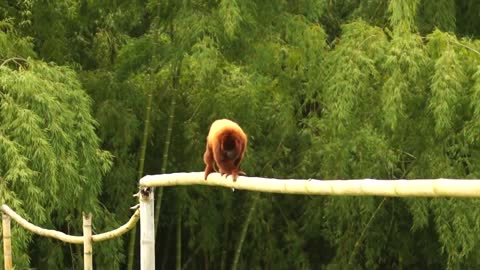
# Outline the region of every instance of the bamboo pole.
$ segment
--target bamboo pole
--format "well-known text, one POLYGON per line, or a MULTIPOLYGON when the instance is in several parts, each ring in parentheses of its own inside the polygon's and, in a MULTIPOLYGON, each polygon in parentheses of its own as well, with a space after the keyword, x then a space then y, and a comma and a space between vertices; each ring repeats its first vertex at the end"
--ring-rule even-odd
POLYGON ((194 172, 190 173, 177 173, 158 175, 147 175, 140 179, 140 186, 166 186, 189 185, 198 185, 221 186, 231 188, 238 190, 246 190, 275 193, 322 195, 380 196, 401 197, 480 197, 480 180, 476 179, 446 179, 442 178, 438 179, 392 180, 379 180, 373 179, 351 180, 280 179, 240 176, 235 183, 230 176, 226 179, 217 173, 212 173, 205 181, 203 172, 194 172))
POLYGON ((92 250, 93 252, 92 243, 92 217, 91 213, 85 214, 84 212, 83 217, 83 235, 84 241, 83 245, 84 251, 84 270, 91 270, 93 269, 93 265, 92 250))
MULTIPOLYGON (((144 127, 141 146, 140 149, 139 167, 137 172, 138 174, 138 178, 142 177, 144 171, 144 167, 146 151, 149 132, 151 113, 152 109, 153 93, 153 89, 149 89, 147 96, 147 103, 145 111, 145 118, 144 127)), ((133 265, 135 257, 135 251, 136 235, 137 229, 135 226, 130 233, 130 237, 128 249, 127 260, 127 270, 133 270, 133 265)), ((151 78, 150 82, 154 82, 152 70, 150 74, 151 78)))
MULTIPOLYGON (((26 229, 38 235, 53 238, 67 243, 78 244, 84 244, 84 236, 72 236, 55 230, 45 229, 35 225, 29 222, 23 218, 6 205, 2 205, 1 209, 3 213, 9 216, 14 220, 21 226, 26 229)), ((134 228, 140 217, 140 210, 137 209, 128 222, 120 227, 114 230, 96 235, 92 235, 92 242, 98 242, 114 238, 122 235, 134 228)))
POLYGON ((93 235, 92 238, 93 242, 99 242, 115 238, 120 236, 126 233, 134 228, 140 218, 140 211, 138 208, 131 217, 128 222, 116 229, 106 232, 99 234, 93 235))
POLYGON ((155 270, 155 237, 154 214, 154 193, 153 188, 141 187, 140 196, 140 263, 140 270, 155 270))
POLYGON ((11 234, 11 220, 10 216, 9 216, 4 213, 2 213, 2 227, 3 237, 4 269, 7 270, 12 270, 13 266, 12 259, 12 255, 11 234))
POLYGON ((182 247, 182 219, 181 202, 179 202, 178 205, 177 219, 176 226, 176 270, 181 270, 182 266, 181 265, 182 251, 181 253, 182 247))
POLYGON ((246 237, 247 233, 248 227, 252 219, 254 211, 255 211, 257 202, 258 202, 260 195, 261 194, 257 193, 252 196, 252 200, 251 205, 248 211, 247 217, 242 227, 239 240, 237 245, 236 246, 231 270, 235 270, 238 268, 239 260, 244 241, 246 237))
MULTIPOLYGON (((180 64, 177 63, 173 77, 172 82, 172 97, 170 105, 170 109, 168 115, 167 130, 165 140, 163 156, 161 171, 162 174, 165 174, 167 169, 169 150, 172 138, 172 134, 174 118, 175 114, 176 102, 176 95, 178 87, 178 83, 180 75, 180 64)), ((156 204, 154 212, 155 216, 155 235, 157 235, 157 231, 159 228, 160 213, 163 195, 163 188, 159 188, 156 192, 157 196, 156 200, 156 204)), ((173 39, 173 30, 170 33, 171 38, 173 39)), ((157 8, 157 17, 160 11, 157 8)), ((159 33, 157 30, 157 34, 159 33)))

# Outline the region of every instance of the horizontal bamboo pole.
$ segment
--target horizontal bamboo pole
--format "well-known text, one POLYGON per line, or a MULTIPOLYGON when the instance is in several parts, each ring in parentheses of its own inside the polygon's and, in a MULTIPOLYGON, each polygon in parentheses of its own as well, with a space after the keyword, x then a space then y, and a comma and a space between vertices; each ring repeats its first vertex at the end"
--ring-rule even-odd
POLYGON ((366 179, 360 180, 341 180, 289 179, 280 179, 239 176, 236 182, 233 182, 231 177, 226 178, 217 173, 210 174, 208 180, 204 180, 204 172, 193 172, 191 173, 176 173, 156 175, 148 175, 140 179, 139 186, 166 186, 189 185, 202 185, 219 186, 243 190, 277 193, 323 195, 345 195, 368 196, 416 197, 480 197, 480 180, 456 179, 443 179, 387 180, 366 179))
MULTIPOLYGON (((60 240, 67 243, 78 244, 84 244, 84 236, 72 236, 55 230, 45 229, 35 225, 29 222, 23 218, 6 205, 4 204, 1 209, 5 214, 9 216, 14 220, 20 225, 26 229, 38 235, 44 236, 60 240)), ((98 242, 113 238, 122 235, 127 232, 135 226, 139 219, 140 215, 140 211, 137 209, 128 222, 120 227, 114 230, 100 234, 92 235, 92 242, 98 242)))

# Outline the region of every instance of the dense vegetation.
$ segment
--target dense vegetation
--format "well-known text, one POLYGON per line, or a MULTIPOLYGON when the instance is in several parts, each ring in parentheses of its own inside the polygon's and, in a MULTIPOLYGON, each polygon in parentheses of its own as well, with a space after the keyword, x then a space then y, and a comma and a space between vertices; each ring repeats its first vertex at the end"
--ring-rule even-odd
MULTIPOLYGON (((150 173, 203 170, 202 156, 209 124, 216 118, 229 118, 239 122, 250 138, 243 169, 250 175, 265 177, 335 179, 358 178, 480 178, 480 2, 473 0, 373 0, 365 1, 289 0, 255 1, 249 0, 169 1, 58 1, 10 0, 0 3, 0 200, 38 225, 81 235, 81 213, 92 212, 95 233, 113 229, 130 217, 139 176, 150 173)), ((354 269, 476 269, 480 267, 480 202, 475 199, 448 199, 357 197, 319 197, 265 194, 208 187, 158 188, 157 265, 159 269, 347 269, 348 264, 354 269)), ((81 269, 82 248, 31 235, 14 225, 14 264, 20 269, 81 269)), ((138 248, 129 244, 139 242, 129 235, 120 239, 94 244, 94 262, 97 269, 138 269, 138 248)))

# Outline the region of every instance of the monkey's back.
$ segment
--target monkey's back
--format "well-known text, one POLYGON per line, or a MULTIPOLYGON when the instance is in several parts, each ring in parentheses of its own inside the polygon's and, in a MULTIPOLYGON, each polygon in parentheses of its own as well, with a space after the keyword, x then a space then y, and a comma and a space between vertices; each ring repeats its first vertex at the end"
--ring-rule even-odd
POLYGON ((207 140, 208 144, 212 145, 216 143, 215 140, 222 137, 221 135, 224 133, 230 133, 240 137, 245 143, 246 145, 247 140, 247 136, 238 124, 230 120, 226 119, 220 119, 213 122, 210 128, 209 135, 208 133, 207 140))

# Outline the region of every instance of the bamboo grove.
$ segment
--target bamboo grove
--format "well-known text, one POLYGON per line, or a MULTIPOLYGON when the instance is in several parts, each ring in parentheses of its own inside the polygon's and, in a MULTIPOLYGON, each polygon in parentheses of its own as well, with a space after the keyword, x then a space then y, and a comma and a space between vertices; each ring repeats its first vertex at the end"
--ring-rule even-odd
MULTIPOLYGON (((0 4, 0 201, 40 226, 80 235, 82 211, 92 212, 95 233, 116 228, 131 216, 140 175, 202 170, 207 129, 214 119, 229 118, 239 122, 250 138, 243 169, 251 176, 280 178, 351 179, 480 178, 480 2, 472 0, 373 0, 365 1, 289 0, 85 1, 65 0, 59 1, 13 0, 0 4)), ((425 198, 341 197, 265 194, 211 187, 180 187, 157 190, 156 266, 160 269, 443 269, 475 269, 480 267, 480 204, 477 199, 425 198)), ((14 265, 20 269, 81 269, 81 248, 34 236, 13 225, 14 265)), ((93 248, 95 269, 138 269, 138 241, 134 233, 119 239, 100 243, 93 248)))

